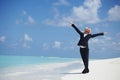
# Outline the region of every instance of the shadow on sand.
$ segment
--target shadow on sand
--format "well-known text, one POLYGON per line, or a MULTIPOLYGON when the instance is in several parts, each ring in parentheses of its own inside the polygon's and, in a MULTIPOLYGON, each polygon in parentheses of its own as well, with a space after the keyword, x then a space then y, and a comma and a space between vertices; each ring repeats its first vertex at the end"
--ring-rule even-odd
POLYGON ((79 73, 59 73, 62 74, 83 74, 81 72, 79 73))

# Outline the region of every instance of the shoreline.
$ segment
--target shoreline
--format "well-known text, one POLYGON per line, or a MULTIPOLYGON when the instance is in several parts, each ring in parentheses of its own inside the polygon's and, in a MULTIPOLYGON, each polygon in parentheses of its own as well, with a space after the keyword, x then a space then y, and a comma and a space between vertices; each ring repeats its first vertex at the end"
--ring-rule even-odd
POLYGON ((61 77, 66 75, 64 73, 71 71, 69 70, 74 70, 74 68, 80 68, 80 66, 81 66, 79 61, 71 61, 73 62, 68 62, 54 63, 39 65, 39 64, 37 65, 25 66, 11 67, 2 69, 0 73, 0 79, 3 80, 61 80, 61 77))
POLYGON ((119 76, 120 72, 119 68, 120 66, 120 58, 112 58, 114 59, 110 59, 94 60, 90 60, 89 66, 90 72, 87 74, 81 74, 82 70, 83 70, 83 66, 82 61, 77 60, 75 61, 69 62, 55 63, 40 65, 23 66, 22 67, 12 68, 3 69, 0 73, 0 79, 3 80, 119 80, 120 78, 119 76))

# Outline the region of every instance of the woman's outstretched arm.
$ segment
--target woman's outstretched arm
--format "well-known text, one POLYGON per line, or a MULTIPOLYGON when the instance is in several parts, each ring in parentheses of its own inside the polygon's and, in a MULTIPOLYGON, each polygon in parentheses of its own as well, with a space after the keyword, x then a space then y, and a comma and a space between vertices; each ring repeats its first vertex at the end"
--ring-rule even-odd
POLYGON ((69 24, 75 29, 77 33, 81 35, 82 33, 74 24, 70 22, 69 24))
POLYGON ((105 32, 104 32, 102 33, 92 34, 91 37, 93 38, 99 36, 101 36, 109 33, 105 32))

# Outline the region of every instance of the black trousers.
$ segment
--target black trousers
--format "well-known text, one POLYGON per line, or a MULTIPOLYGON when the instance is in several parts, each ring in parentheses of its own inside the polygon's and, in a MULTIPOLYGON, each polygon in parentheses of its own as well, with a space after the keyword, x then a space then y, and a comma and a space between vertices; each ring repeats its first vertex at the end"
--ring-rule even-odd
POLYGON ((80 53, 85 67, 85 69, 88 69, 89 59, 89 48, 80 48, 80 53))

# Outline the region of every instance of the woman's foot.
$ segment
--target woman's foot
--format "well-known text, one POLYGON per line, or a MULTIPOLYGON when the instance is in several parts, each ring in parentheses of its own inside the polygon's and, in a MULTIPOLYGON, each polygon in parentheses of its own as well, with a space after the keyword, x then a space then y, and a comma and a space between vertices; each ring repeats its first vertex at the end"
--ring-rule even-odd
POLYGON ((89 69, 85 69, 81 72, 84 74, 88 73, 89 71, 89 69))

